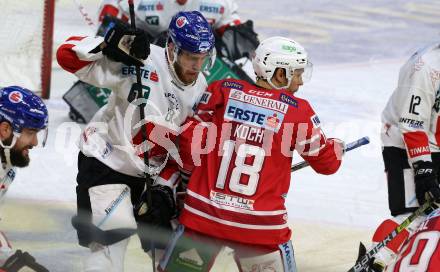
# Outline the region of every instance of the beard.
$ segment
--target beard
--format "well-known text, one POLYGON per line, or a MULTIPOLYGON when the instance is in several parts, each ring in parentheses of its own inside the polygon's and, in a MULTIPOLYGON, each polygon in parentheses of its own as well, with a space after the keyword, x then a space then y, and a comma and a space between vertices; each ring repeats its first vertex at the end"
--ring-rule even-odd
MULTIPOLYGON (((30 159, 28 155, 24 155, 23 152, 26 148, 30 149, 33 147, 31 146, 27 146, 20 148, 16 148, 17 143, 16 145, 10 149, 10 157, 11 163, 13 166, 20 167, 25 167, 29 165, 30 159)), ((11 137, 5 140, 4 139, 4 144, 9 146, 12 142, 13 137, 11 135, 11 137)))
POLYGON ((10 157, 11 163, 13 166, 20 167, 25 167, 29 165, 30 159, 28 155, 24 155, 23 152, 24 149, 21 149, 11 148, 10 153, 10 157))

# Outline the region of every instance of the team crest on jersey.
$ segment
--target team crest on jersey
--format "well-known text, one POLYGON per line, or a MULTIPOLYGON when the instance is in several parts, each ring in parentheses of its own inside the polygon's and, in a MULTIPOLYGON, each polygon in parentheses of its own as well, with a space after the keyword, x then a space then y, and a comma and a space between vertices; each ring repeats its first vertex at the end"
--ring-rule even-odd
POLYGON ((20 103, 22 101, 23 97, 22 93, 18 91, 14 91, 10 93, 9 94, 8 99, 9 97, 10 102, 15 103, 20 103))
POLYGON ((224 119, 234 121, 240 123, 246 124, 251 126, 263 128, 276 132, 280 129, 282 122, 284 118, 284 114, 278 111, 252 105, 251 104, 229 99, 224 115, 224 119))

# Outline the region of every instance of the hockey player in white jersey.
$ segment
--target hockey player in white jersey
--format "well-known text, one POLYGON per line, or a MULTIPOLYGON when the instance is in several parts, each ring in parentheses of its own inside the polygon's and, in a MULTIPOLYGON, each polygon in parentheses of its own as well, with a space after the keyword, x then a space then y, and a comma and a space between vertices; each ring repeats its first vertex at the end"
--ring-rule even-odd
MULTIPOLYGON (((391 96, 382 114, 383 128, 381 134, 383 149, 383 158, 387 177, 389 208, 393 217, 383 222, 377 229, 373 237, 373 244, 381 241, 417 208, 426 201, 425 197, 427 192, 436 201, 440 201, 440 190, 438 180, 440 166, 440 44, 436 43, 420 50, 413 54, 400 70, 398 83, 397 87, 391 96)), ((424 218, 418 218, 408 229, 403 231, 382 250, 377 255, 374 263, 371 268, 375 271, 381 271, 393 258, 403 243, 420 223, 424 218)))
MULTIPOLYGON (((181 0, 159 1, 151 1, 140 0, 135 1, 136 19, 136 25, 140 28, 146 30, 151 37, 155 38, 166 32, 172 17, 179 11, 199 11, 207 20, 219 36, 230 26, 237 25, 241 23, 238 13, 238 7, 235 0, 210 0, 206 1, 194 0, 181 0)), ((100 8, 99 20, 102 21, 107 14, 128 22, 129 14, 128 4, 126 0, 102 0, 100 8)))
MULTIPOLYGON (((85 271, 123 271, 124 263, 124 256, 128 242, 129 230, 135 230, 139 224, 145 223, 159 225, 161 229, 170 229, 170 220, 176 211, 172 189, 178 176, 169 176, 164 172, 156 178, 152 191, 152 206, 144 216, 137 208, 133 213, 133 207, 143 207, 141 194, 144 188, 145 181, 159 172, 167 161, 169 148, 174 148, 173 140, 178 133, 179 127, 185 119, 193 114, 193 107, 207 86, 205 78, 200 73, 204 67, 208 67, 213 58, 214 36, 207 21, 200 12, 178 12, 170 22, 166 49, 150 45, 143 31, 128 29, 124 24, 114 24, 104 37, 70 37, 57 51, 57 60, 64 69, 75 74, 80 80, 99 87, 107 87, 113 90, 109 103, 100 110, 84 130, 80 140, 80 150, 78 162, 77 191, 78 216, 72 221, 77 229, 79 244, 90 248, 90 254, 85 261, 85 271), (131 95, 130 89, 139 87, 136 82, 135 65, 141 65, 141 75, 146 120, 139 120, 139 108, 131 95), (140 127, 146 122, 148 141, 143 142, 140 127), (144 155, 148 156, 150 168, 146 169, 143 160, 144 155)), ((145 251, 150 251, 151 240, 145 235, 140 235, 142 246, 145 251)), ((155 247, 164 247, 166 242, 155 241, 155 247)))
MULTIPOLYGON (((150 43, 164 47, 168 38, 167 29, 172 17, 179 11, 199 11, 209 22, 215 35, 217 56, 215 65, 212 71, 205 71, 209 82, 234 75, 251 82, 253 81, 253 71, 250 76, 234 61, 241 63, 248 61, 259 43, 257 36, 253 29, 253 21, 241 22, 237 11, 238 7, 235 0, 185 0, 155 1, 135 0, 134 4, 137 27, 147 32, 150 43)), ((111 90, 107 88, 97 88, 79 81, 78 80, 63 97, 66 102, 70 107, 69 117, 76 122, 87 123, 100 106, 106 103, 106 98, 111 90)), ((128 0, 103 0, 100 6, 99 17, 100 25, 97 34, 103 37, 110 24, 117 22, 127 22, 129 18, 128 0)))
MULTIPOLYGON (((15 177, 16 173, 16 167, 27 167, 30 161, 29 153, 31 149, 39 145, 44 146, 47 134, 48 114, 46 106, 41 99, 29 90, 16 86, 9 86, 11 87, 0 88, 0 155, 1 159, 0 176, 0 201, 4 201, 4 197, 15 177)), ((25 266, 34 269, 31 271, 49 271, 35 262, 35 259, 26 252, 22 252, 18 249, 14 255, 11 245, 3 232, 0 232, 0 271, 5 271, 9 272, 18 271, 25 266)))

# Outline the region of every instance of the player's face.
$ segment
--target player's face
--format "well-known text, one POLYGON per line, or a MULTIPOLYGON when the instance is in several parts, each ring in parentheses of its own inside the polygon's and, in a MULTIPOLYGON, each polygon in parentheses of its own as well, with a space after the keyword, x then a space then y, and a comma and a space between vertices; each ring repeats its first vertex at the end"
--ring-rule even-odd
POLYGON ((186 84, 189 84, 197 80, 198 76, 204 65, 208 57, 208 53, 191 53, 183 50, 178 54, 177 61, 173 64, 176 71, 177 75, 182 82, 186 84))
POLYGON ((304 69, 295 69, 292 75, 292 79, 290 85, 287 89, 293 93, 295 93, 299 88, 299 87, 303 85, 303 81, 302 76, 304 72, 304 69))
POLYGON ((25 167, 29 165, 30 159, 29 154, 29 150, 38 145, 38 140, 37 136, 38 130, 35 129, 23 128, 21 132, 20 136, 15 144, 11 150, 11 161, 12 165, 19 167, 25 167))

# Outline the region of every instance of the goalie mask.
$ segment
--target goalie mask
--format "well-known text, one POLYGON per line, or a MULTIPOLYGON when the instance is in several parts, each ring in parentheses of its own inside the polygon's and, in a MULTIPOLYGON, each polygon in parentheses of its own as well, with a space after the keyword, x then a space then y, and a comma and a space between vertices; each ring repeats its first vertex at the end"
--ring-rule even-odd
POLYGON ((304 48, 298 43, 293 40, 281 37, 273 37, 262 41, 255 51, 255 55, 252 60, 253 66, 257 79, 264 79, 275 89, 282 89, 288 87, 291 82, 296 69, 304 69, 302 76, 303 83, 309 81, 311 77, 313 67, 312 63, 308 60, 308 55, 304 48), (285 70, 286 76, 288 82, 286 86, 277 87, 271 80, 277 67, 285 70))

